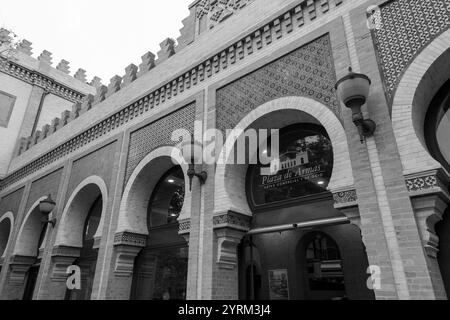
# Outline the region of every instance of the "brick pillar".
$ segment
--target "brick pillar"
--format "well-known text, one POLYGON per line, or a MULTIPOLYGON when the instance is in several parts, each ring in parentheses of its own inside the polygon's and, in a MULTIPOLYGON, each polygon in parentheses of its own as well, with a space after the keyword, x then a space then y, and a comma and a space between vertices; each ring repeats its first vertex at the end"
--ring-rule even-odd
MULTIPOLYGON (((370 31, 367 27, 366 12, 367 4, 363 4, 344 17, 346 28, 351 64, 354 70, 368 75, 372 81, 371 92, 366 105, 363 109, 365 116, 375 121, 378 126, 374 136, 367 139, 364 152, 367 156, 366 160, 369 165, 368 174, 361 172, 361 176, 355 173, 355 178, 362 187, 357 188, 360 205, 364 202, 365 209, 361 210, 362 232, 367 248, 368 257, 371 265, 377 265, 382 269, 382 274, 387 273, 388 277, 382 279, 382 290, 376 291, 377 298, 422 299, 433 299, 440 298, 440 292, 436 292, 421 239, 403 174, 403 168, 391 121, 389 106, 385 95, 376 57, 376 53, 370 31), (367 182, 359 181, 363 175, 367 182)), ((353 125, 349 124, 348 129, 353 125)))
MULTIPOLYGON (((6 270, 6 280, 4 283, 0 297, 1 300, 21 300, 23 296, 25 288, 27 273, 30 268, 36 261, 36 257, 23 256, 19 256, 15 255, 10 258, 9 265, 9 269, 6 270)), ((7 264, 4 267, 6 268, 7 264)))
POLYGON ((250 224, 250 217, 230 211, 226 213, 217 215, 213 218, 214 230, 213 255, 214 259, 213 264, 212 300, 239 300, 239 285, 238 262, 238 252, 237 248, 248 231, 250 224))
POLYGON ((109 280, 108 291, 106 299, 119 300, 129 300, 130 298, 132 283, 133 279, 134 265, 135 260, 140 251, 146 246, 147 236, 145 235, 123 232, 115 235, 114 241, 113 262, 111 279, 109 280))
POLYGON ((73 264, 80 255, 81 248, 61 246, 52 248, 51 259, 49 266, 49 271, 48 276, 42 279, 41 289, 38 298, 40 300, 64 300, 67 288, 66 284, 68 276, 67 272, 67 268, 73 264))

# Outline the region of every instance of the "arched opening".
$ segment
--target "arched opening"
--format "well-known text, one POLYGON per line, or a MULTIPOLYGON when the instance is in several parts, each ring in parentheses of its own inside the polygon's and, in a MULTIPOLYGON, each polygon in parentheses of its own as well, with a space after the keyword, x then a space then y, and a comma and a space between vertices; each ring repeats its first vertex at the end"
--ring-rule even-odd
POLYGON ((131 297, 134 300, 186 300, 188 255, 188 245, 185 239, 178 234, 179 226, 178 219, 183 209, 185 194, 185 176, 181 166, 174 166, 162 176, 148 195, 147 220, 148 239, 146 246, 135 259, 131 297))
MULTIPOLYGON (((55 247, 59 248, 58 252, 64 255, 65 250, 71 249, 71 251, 80 252, 78 258, 72 264, 80 267, 81 273, 81 289, 70 290, 65 288, 64 294, 59 298, 69 300, 90 300, 92 297, 92 291, 95 278, 99 247, 103 229, 103 221, 105 214, 105 204, 108 198, 108 191, 105 183, 99 176, 91 176, 82 181, 73 191, 67 201, 59 224, 55 242, 55 247)), ((57 256, 53 256, 55 262, 58 258, 57 256)))
MULTIPOLYGON (((239 247, 239 265, 240 297, 244 299, 281 300, 373 299, 375 295, 366 287, 368 262, 360 232, 356 226, 350 224, 344 215, 334 207, 334 202, 330 187, 334 184, 333 175, 340 174, 335 167, 337 157, 342 156, 333 149, 332 138, 320 123, 309 115, 287 110, 263 116, 252 124, 251 128, 279 128, 280 144, 279 170, 275 173, 266 174, 270 165, 256 164, 235 166, 229 166, 226 171, 228 177, 234 175, 244 177, 246 198, 245 207, 252 213, 251 230, 239 247), (293 227, 317 221, 321 222, 315 227, 293 227)), ((256 154, 264 153, 259 149, 266 144, 260 144, 256 154)))
POLYGON ((425 118, 425 124, 424 131, 426 143, 431 155, 444 167, 450 172, 450 146, 448 139, 450 136, 450 80, 448 80, 440 89, 433 99, 431 103, 425 118))
POLYGON ((95 245, 95 237, 99 227, 102 215, 103 201, 102 195, 99 195, 94 202, 89 210, 89 212, 85 221, 83 232, 82 246, 79 258, 75 261, 73 265, 79 266, 81 271, 81 286, 80 290, 67 290, 65 300, 90 300, 95 276, 96 266, 98 255, 98 249, 95 245))
POLYGON ((16 244, 16 247, 14 251, 14 255, 24 257, 34 258, 34 261, 27 271, 25 278, 25 287, 22 299, 25 300, 32 300, 42 259, 42 255, 44 248, 44 241, 48 225, 48 224, 42 222, 43 217, 39 209, 39 201, 45 199, 42 198, 34 204, 29 212, 26 216, 25 221, 21 228, 16 244))
MULTIPOLYGON (((450 144, 448 140, 450 136, 450 80, 448 80, 439 90, 433 99, 426 114, 424 131, 426 144, 431 154, 444 168, 450 172, 450 144)), ((439 266, 446 291, 448 296, 450 296, 450 208, 447 208, 442 221, 436 224, 435 229, 439 239, 439 251, 437 257, 439 266)))
POLYGON ((14 218, 13 213, 9 212, 0 217, 0 272, 2 267, 4 258, 5 258, 6 252, 11 236, 13 225, 14 218))

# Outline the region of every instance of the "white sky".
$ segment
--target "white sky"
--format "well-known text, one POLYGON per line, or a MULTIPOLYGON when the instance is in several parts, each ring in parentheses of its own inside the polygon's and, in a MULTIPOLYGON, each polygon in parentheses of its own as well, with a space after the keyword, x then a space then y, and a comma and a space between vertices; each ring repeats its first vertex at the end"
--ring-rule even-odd
POLYGON ((175 39, 179 37, 183 19, 189 15, 188 7, 194 0, 30 0, 0 0, 0 27, 11 29, 22 39, 27 39, 33 43, 33 56, 36 57, 45 49, 52 53, 54 67, 63 59, 69 61, 72 75, 80 68, 86 69, 88 81, 94 76, 99 76, 104 84, 108 84, 110 79, 115 75, 123 76, 125 67, 132 63, 139 66, 142 54, 151 51, 156 55, 159 50, 159 44, 168 37, 175 39))

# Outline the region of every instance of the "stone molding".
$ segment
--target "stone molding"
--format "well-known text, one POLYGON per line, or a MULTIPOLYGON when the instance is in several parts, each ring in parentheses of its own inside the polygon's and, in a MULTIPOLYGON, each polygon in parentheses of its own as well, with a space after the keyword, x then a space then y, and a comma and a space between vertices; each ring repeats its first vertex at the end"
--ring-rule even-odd
POLYGON ((139 246, 135 246, 123 244, 115 245, 115 253, 114 272, 115 276, 120 277, 130 277, 133 275, 134 263, 135 259, 139 253, 144 247, 139 246))
POLYGON ((213 218, 213 223, 214 229, 228 228, 231 229, 239 230, 244 232, 248 232, 250 228, 251 217, 246 215, 231 211, 220 214, 216 214, 213 218))
POLYGON ((142 248, 146 246, 147 244, 147 235, 140 234, 128 232, 119 232, 121 233, 116 233, 114 239, 114 246, 133 246, 142 248))
POLYGON ((351 189, 333 192, 334 205, 336 209, 340 209, 342 208, 349 207, 358 206, 358 199, 356 189, 351 188, 351 189))
POLYGON ((214 231, 216 235, 218 248, 217 249, 217 263, 221 269, 236 269, 238 261, 237 247, 240 243, 250 228, 251 217, 235 212, 230 211, 226 213, 215 215, 213 218, 214 231))
POLYGON ((53 264, 51 273, 50 277, 52 281, 57 282, 65 282, 68 276, 67 272, 67 268, 72 265, 79 256, 80 256, 81 248, 73 247, 61 246, 57 246, 53 248, 52 255, 52 260, 53 264))
POLYGON ((121 232, 115 234, 114 241, 115 254, 114 270, 114 274, 119 277, 128 277, 132 276, 133 272, 134 264, 135 259, 139 252, 146 246, 147 242, 147 235, 140 234, 127 232, 121 232))
POLYGON ((216 229, 214 230, 217 237, 218 248, 217 253, 217 263, 220 269, 233 269, 237 268, 238 261, 237 246, 240 244, 246 233, 245 231, 224 227, 225 228, 216 229))
POLYGON ((10 273, 8 281, 9 284, 15 286, 22 286, 25 282, 26 275, 31 266, 36 262, 36 257, 25 256, 21 256, 15 255, 10 258, 10 263, 9 265, 10 269, 10 273))
POLYGON ((406 185, 410 195, 415 217, 422 240, 425 251, 430 258, 436 259, 439 251, 439 238, 435 229, 436 224, 443 219, 443 215, 450 201, 450 195, 448 189, 450 178, 443 170, 434 170, 406 176, 405 179, 406 185))

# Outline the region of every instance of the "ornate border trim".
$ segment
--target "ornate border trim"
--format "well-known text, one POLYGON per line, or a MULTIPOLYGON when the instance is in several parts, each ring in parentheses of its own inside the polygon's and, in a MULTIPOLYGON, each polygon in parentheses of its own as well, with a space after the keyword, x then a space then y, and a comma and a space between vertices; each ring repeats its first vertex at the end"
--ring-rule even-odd
POLYGON ((70 101, 74 103, 81 103, 83 98, 85 97, 85 94, 70 88, 58 82, 35 71, 30 70, 18 64, 14 63, 10 61, 4 64, 0 64, 0 71, 27 83, 38 86, 48 91, 53 94, 70 101))
POLYGON ((250 228, 251 217, 246 215, 231 211, 222 214, 214 216, 213 221, 213 228, 215 229, 226 228, 230 228, 239 230, 244 231, 248 231, 250 228))
POLYGON ((122 232, 120 233, 116 233, 114 239, 114 246, 124 245, 127 246, 141 247, 145 247, 147 243, 147 235, 138 234, 134 233, 126 232, 122 232))
POLYGON ((333 206, 338 209, 346 207, 357 206, 358 204, 358 198, 356 189, 351 189, 349 190, 341 191, 333 193, 333 197, 335 205, 333 206))
POLYGON ((418 196, 431 193, 443 193, 447 195, 449 194, 449 189, 450 177, 441 169, 435 170, 405 176, 405 181, 408 192, 413 196, 418 196))

